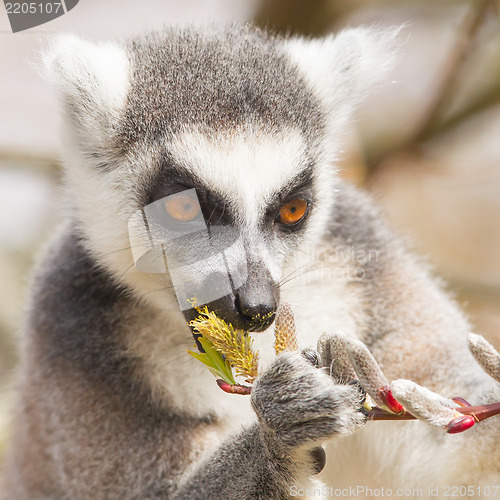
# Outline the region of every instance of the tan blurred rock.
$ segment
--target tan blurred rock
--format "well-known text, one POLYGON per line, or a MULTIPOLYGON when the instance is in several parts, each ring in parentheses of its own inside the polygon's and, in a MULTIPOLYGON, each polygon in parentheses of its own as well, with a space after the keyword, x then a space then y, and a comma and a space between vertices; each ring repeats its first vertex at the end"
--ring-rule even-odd
POLYGON ((447 134, 437 139, 417 153, 406 152, 390 156, 380 166, 373 180, 373 192, 384 208, 389 219, 414 245, 416 251, 427 256, 438 272, 448 280, 451 288, 459 294, 459 300, 470 317, 476 332, 484 335, 500 348, 500 142, 500 106, 489 110, 468 121, 447 134))
POLYGON ((414 241, 418 251, 430 255, 442 273, 464 281, 495 288, 500 286, 500 145, 497 140, 500 135, 500 113, 499 109, 445 137, 429 148, 422 156, 407 154, 393 156, 383 163, 373 182, 373 189, 394 224, 414 241))

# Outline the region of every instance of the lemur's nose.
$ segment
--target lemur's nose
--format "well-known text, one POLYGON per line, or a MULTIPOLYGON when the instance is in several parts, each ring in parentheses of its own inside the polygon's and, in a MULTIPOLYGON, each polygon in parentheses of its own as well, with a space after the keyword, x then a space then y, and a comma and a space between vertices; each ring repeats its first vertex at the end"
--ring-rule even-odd
POLYGON ((278 306, 279 298, 279 289, 269 275, 265 272, 258 273, 258 278, 253 280, 251 275, 248 280, 237 290, 236 297, 236 306, 243 319, 251 325, 250 331, 263 331, 273 323, 278 306))
POLYGON ((264 302, 261 300, 256 303, 248 302, 243 299, 239 298, 238 305, 239 310, 246 320, 250 322, 253 327, 249 328, 253 331, 263 331, 273 323, 275 317, 277 306, 276 302, 264 302))

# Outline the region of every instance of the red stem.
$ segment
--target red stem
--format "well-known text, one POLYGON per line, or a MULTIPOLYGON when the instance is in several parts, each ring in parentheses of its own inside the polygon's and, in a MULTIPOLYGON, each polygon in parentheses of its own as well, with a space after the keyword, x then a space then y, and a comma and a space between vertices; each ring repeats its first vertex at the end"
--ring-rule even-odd
MULTIPOLYGON (((472 415, 478 422, 499 414, 500 414, 500 402, 494 403, 485 405, 461 407, 455 408, 456 411, 465 415, 472 415)), ((413 420, 417 418, 410 414, 411 413, 397 414, 392 413, 377 407, 375 407, 368 411, 368 414, 371 420, 413 420)))
MULTIPOLYGON (((464 415, 472 415, 478 423, 479 422, 496 415, 500 414, 500 402, 490 404, 475 406, 466 406, 453 408, 458 412, 464 415)), ((374 407, 367 412, 370 419, 375 421, 380 420, 416 420, 416 417, 407 412, 399 413, 393 413, 377 407, 374 407)), ((222 390, 227 393, 234 394, 247 395, 251 394, 251 387, 236 384, 232 385, 226 382, 221 379, 217 379, 217 383, 222 390)), ((466 401, 456 397, 457 403, 468 404, 466 401)))
POLYGON ((216 381, 218 385, 224 392, 232 394, 249 395, 251 392, 251 387, 241 385, 237 384, 236 385, 232 385, 226 382, 221 379, 217 379, 216 381))

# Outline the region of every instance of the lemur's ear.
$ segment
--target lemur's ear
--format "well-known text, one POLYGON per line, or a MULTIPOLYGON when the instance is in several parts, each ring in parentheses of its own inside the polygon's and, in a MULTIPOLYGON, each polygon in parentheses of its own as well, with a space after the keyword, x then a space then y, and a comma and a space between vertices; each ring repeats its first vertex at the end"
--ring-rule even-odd
POLYGON ((348 115, 358 102, 365 98, 375 84, 385 77, 394 66, 397 59, 398 37, 402 28, 382 29, 361 27, 348 29, 322 39, 316 39, 292 38, 284 42, 284 48, 289 57, 296 63, 303 76, 316 93, 327 106, 329 110, 348 115))
POLYGON ((95 44, 81 39, 73 35, 58 35, 51 40, 48 50, 43 55, 43 66, 42 70, 45 76, 57 86, 62 95, 65 111, 80 139, 90 135, 101 135, 112 126, 119 112, 124 107, 129 81, 129 60, 123 48, 118 45, 110 43, 95 44))

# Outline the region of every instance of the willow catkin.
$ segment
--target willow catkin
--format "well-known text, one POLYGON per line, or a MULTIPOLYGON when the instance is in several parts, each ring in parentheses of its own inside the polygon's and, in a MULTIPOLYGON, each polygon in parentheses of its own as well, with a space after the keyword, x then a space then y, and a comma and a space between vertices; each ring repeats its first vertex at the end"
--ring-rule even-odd
POLYGON ((394 413, 400 413, 404 411, 403 406, 396 400, 392 394, 388 381, 373 356, 365 345, 360 340, 349 338, 345 338, 345 344, 350 363, 354 370, 361 385, 376 404, 386 407, 394 413))
POLYGON ((346 337, 338 333, 329 334, 324 332, 318 342, 318 350, 320 358, 320 366, 328 367, 329 374, 337 384, 345 384, 357 379, 357 376, 350 362, 346 346, 346 337))
POLYGON ((236 329, 206 307, 198 309, 199 316, 188 324, 193 327, 195 331, 201 334, 203 338, 211 342, 214 348, 224 356, 235 370, 238 375, 246 377, 245 381, 249 383, 253 382, 257 376, 258 372, 258 352, 253 352, 253 341, 244 331, 236 329))
POLYGON ((296 327, 293 313, 289 304, 283 301, 278 311, 275 326, 275 342, 274 344, 276 355, 284 351, 298 351, 298 346, 296 334, 296 327))
POLYGON ((464 416, 455 409, 456 405, 453 401, 445 398, 409 380, 397 380, 392 382, 391 387, 394 394, 410 413, 416 417, 435 427, 446 429, 453 420, 464 416))
POLYGON ((470 333, 468 339, 468 345, 471 352, 476 360, 488 375, 489 375, 500 383, 500 355, 492 345, 481 336, 476 334, 470 333))

